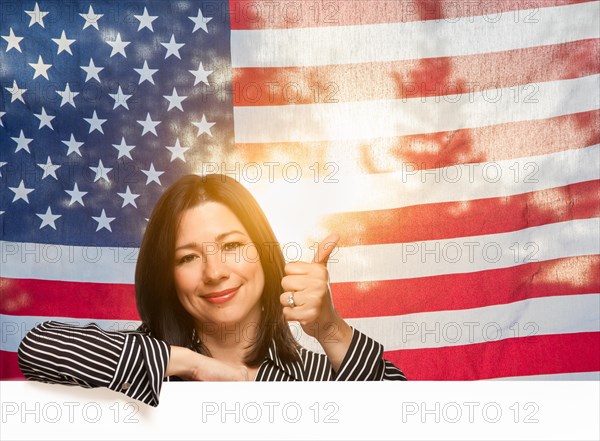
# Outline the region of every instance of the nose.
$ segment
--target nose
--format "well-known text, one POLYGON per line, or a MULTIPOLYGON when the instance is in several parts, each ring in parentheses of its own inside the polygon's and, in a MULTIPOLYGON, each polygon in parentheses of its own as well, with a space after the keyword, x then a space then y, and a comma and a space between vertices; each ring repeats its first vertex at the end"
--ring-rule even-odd
POLYGON ((228 278, 230 272, 227 266, 226 262, 223 261, 221 257, 221 253, 217 253, 205 255, 202 276, 203 283, 209 285, 213 284, 217 284, 223 280, 228 278))

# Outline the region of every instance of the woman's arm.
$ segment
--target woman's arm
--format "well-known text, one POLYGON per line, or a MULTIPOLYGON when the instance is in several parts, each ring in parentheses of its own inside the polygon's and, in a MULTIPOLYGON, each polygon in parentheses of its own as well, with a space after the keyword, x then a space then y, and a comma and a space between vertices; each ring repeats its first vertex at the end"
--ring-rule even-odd
POLYGON ((379 343, 354 328, 351 328, 351 342, 339 366, 334 368, 330 361, 330 355, 312 352, 304 348, 300 349, 304 370, 302 379, 306 381, 373 381, 406 380, 406 377, 401 370, 389 361, 383 358, 383 346, 379 343))
POLYGON ((198 353, 186 348, 177 346, 171 346, 170 358, 166 370, 166 376, 176 376, 187 380, 202 381, 249 381, 249 376, 246 366, 231 366, 225 363, 215 359, 198 353))
POLYGON ((26 379, 55 384, 76 385, 88 388, 105 387, 146 403, 152 406, 158 406, 161 387, 165 376, 176 376, 190 380, 219 381, 241 381, 249 379, 246 367, 232 367, 219 361, 182 347, 172 346, 165 342, 147 335, 147 331, 119 332, 104 331, 94 323, 84 326, 76 326, 49 320, 33 328, 22 341, 18 350, 19 366, 26 379))
POLYGON ((401 370, 389 361, 383 358, 383 346, 378 342, 353 328, 351 342, 347 352, 341 364, 340 368, 336 371, 335 380, 340 381, 372 381, 395 380, 405 380, 407 379, 401 370))
POLYGON ((327 270, 327 262, 339 239, 338 235, 330 235, 319 244, 312 263, 296 262, 286 264, 285 269, 286 276, 282 280, 281 284, 285 292, 281 296, 280 300, 283 306, 283 313, 288 321, 298 321, 306 334, 315 337, 323 348, 334 371, 339 369, 352 341, 352 329, 335 311, 329 287, 329 274, 327 270), (294 305, 289 305, 290 295, 294 300, 294 305))
POLYGON ((169 345, 165 342, 148 336, 141 332, 117 332, 105 331, 93 323, 85 326, 75 326, 54 321, 48 321, 36 326, 23 339, 18 350, 19 367, 27 379, 49 383, 76 385, 89 388, 106 387, 153 406, 157 405, 164 375, 169 356, 169 345))
MULTIPOLYGON (((331 235, 319 244, 312 263, 298 262, 288 263, 285 268, 286 275, 282 280, 282 287, 285 291, 280 298, 284 315, 288 321, 299 321, 305 333, 316 338, 324 350, 329 364, 332 370, 331 379, 343 381, 350 380, 406 380, 404 374, 391 363, 382 358, 383 348, 381 344, 350 327, 335 311, 329 286, 329 274, 326 266, 329 258, 339 239, 338 235, 331 235), (290 293, 294 300, 294 305, 289 304, 290 293)), ((306 379, 317 379, 314 372, 306 372, 306 379)))

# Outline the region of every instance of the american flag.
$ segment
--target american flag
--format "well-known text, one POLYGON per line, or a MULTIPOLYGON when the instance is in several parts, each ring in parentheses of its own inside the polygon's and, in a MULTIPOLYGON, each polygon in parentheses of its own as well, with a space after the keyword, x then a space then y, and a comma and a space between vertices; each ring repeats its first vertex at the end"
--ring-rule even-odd
POLYGON ((444 0, 188 1, 3 2, 0 35, 0 75, 2 90, 0 145, 2 252, 1 261, 2 379, 21 378, 15 358, 19 341, 35 324, 52 317, 73 323, 96 322, 110 330, 131 329, 139 323, 132 286, 137 249, 152 206, 165 187, 184 173, 222 172, 240 179, 256 196, 272 222, 288 260, 303 258, 328 231, 341 234, 340 246, 329 267, 335 308, 350 324, 384 344, 386 357, 401 367, 410 380, 458 380, 501 378, 599 379, 600 371, 600 97, 600 2, 578 0, 458 1, 444 0))

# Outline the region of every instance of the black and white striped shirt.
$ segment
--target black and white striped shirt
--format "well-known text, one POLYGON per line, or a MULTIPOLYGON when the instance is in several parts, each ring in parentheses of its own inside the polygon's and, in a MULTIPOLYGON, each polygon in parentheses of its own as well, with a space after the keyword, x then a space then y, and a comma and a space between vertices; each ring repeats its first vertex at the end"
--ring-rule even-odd
MULTIPOLYGON (((18 350, 19 367, 27 379, 50 383, 77 385, 88 388, 106 387, 153 406, 158 406, 162 382, 172 379, 164 376, 169 359, 170 345, 149 335, 143 324, 137 331, 123 332, 106 331, 93 324, 78 326, 52 321, 48 321, 34 327, 23 339, 18 350)), ((326 355, 313 352, 303 348, 299 349, 300 361, 291 363, 282 362, 278 355, 277 347, 273 341, 257 373, 256 381, 357 381, 406 380, 404 374, 392 363, 382 358, 383 349, 382 345, 353 328, 352 342, 337 373, 333 371, 326 355)))

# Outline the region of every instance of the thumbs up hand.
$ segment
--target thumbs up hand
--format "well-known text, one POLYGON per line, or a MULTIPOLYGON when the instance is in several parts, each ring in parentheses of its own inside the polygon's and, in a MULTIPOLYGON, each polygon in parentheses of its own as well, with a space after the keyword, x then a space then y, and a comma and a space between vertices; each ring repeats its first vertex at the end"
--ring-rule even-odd
POLYGON ((288 321, 298 321, 305 333, 314 337, 322 344, 333 336, 337 334, 340 328, 349 327, 339 316, 334 308, 328 283, 329 275, 326 267, 327 262, 339 239, 338 235, 332 234, 319 243, 312 262, 295 262, 287 263, 285 267, 286 274, 281 283, 284 292, 280 297, 280 301, 283 307, 283 314, 288 321))

